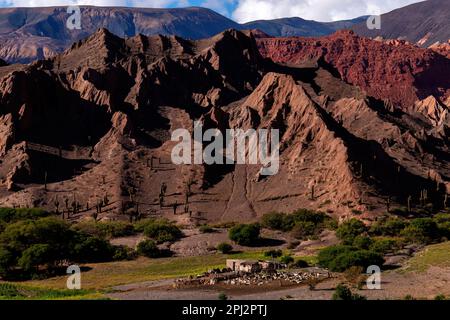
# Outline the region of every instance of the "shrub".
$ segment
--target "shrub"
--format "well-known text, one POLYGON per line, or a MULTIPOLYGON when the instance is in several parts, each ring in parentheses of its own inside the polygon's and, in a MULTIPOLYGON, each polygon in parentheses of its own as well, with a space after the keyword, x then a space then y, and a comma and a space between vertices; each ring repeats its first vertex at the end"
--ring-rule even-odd
POLYGON ((419 218, 411 221, 409 226, 404 229, 401 234, 407 241, 411 242, 426 243, 430 243, 435 240, 440 238, 440 231, 436 222, 429 218, 419 218))
POLYGON ((385 236, 397 236, 408 226, 408 222, 402 219, 391 217, 389 218, 380 220, 374 223, 371 227, 369 232, 374 235, 385 236))
POLYGON ((344 244, 352 244, 355 238, 360 235, 367 231, 367 229, 363 222, 359 220, 355 219, 351 219, 351 220, 345 222, 341 224, 338 228, 336 232, 337 237, 342 240, 344 244))
POLYGON ((313 222, 305 221, 298 221, 293 228, 291 233, 293 237, 300 240, 307 239, 315 235, 317 235, 320 231, 318 227, 313 222))
POLYGON ((29 276, 41 266, 52 267, 64 261, 71 262, 96 262, 111 261, 115 255, 116 247, 112 246, 109 242, 101 238, 91 236, 83 232, 72 229, 68 223, 62 220, 50 217, 19 221, 8 224, 3 232, 0 236, 0 274, 7 277, 12 270, 19 276, 29 276))
POLYGON ((229 244, 224 242, 225 243, 221 243, 217 246, 217 250, 224 254, 226 254, 230 253, 233 249, 232 245, 229 244))
POLYGON ((0 208, 0 221, 8 223, 15 222, 22 220, 38 219, 40 218, 47 217, 51 215, 50 213, 42 209, 36 208, 0 208))
POLYGON ((388 239, 375 239, 370 246, 370 250, 381 254, 385 254, 389 252, 394 250, 398 245, 398 243, 396 240, 388 239))
POLYGON ((199 231, 202 233, 214 233, 215 231, 215 229, 207 225, 202 225, 201 227, 200 225, 199 231))
POLYGON ((154 240, 158 243, 173 242, 177 240, 182 237, 182 233, 180 229, 174 224, 166 220, 156 220, 146 224, 144 228, 144 235, 154 240))
POLYGON ((261 223, 263 227, 273 230, 288 231, 292 230, 292 229, 294 225, 294 219, 292 215, 287 215, 283 213, 272 212, 264 215, 263 216, 261 220, 261 223))
POLYGON ((218 299, 223 301, 228 300, 228 296, 224 293, 220 293, 218 296, 218 299))
POLYGON ((363 249, 367 250, 372 245, 373 241, 370 237, 361 235, 360 235, 356 237, 353 242, 353 246, 359 249, 363 249))
POLYGON ((133 235, 135 232, 133 225, 123 222, 118 221, 104 222, 85 221, 76 224, 73 228, 78 231, 80 231, 93 236, 109 239, 111 238, 124 237, 133 235))
POLYGON ((294 262, 294 258, 292 256, 288 255, 285 255, 280 258, 280 262, 285 264, 288 265, 294 262))
POLYGON ((114 249, 114 251, 112 259, 116 261, 131 260, 135 258, 137 254, 136 251, 131 248, 124 246, 115 246, 114 249))
POLYGON ((357 294, 353 294, 350 289, 346 286, 342 284, 339 284, 336 288, 332 298, 334 300, 366 300, 366 298, 362 296, 357 294))
POLYGON ((252 246, 257 244, 260 239, 260 224, 241 224, 233 227, 229 230, 229 238, 233 241, 240 245, 248 246, 252 246))
POLYGON ((322 223, 331 218, 324 213, 322 212, 317 212, 305 209, 301 209, 296 211, 292 214, 296 222, 311 222, 317 225, 322 223))
POLYGON ((71 249, 76 238, 76 232, 70 229, 70 225, 66 222, 59 219, 47 217, 36 220, 27 220, 15 222, 8 225, 0 236, 0 242, 14 255, 19 257, 21 253, 34 244, 47 244, 55 251, 55 259, 66 259, 70 257, 71 249))
POLYGON ((37 268, 41 265, 52 263, 55 259, 54 257, 54 253, 51 247, 47 244, 35 244, 24 250, 18 262, 19 267, 26 271, 30 271, 37 268))
POLYGON ((309 267, 309 265, 307 261, 300 259, 296 261, 295 261, 292 266, 296 268, 305 268, 309 267))
POLYGON ((274 259, 282 256, 283 255, 282 250, 278 250, 280 249, 276 250, 271 250, 264 252, 264 256, 267 257, 274 259))
POLYGON ((140 242, 137 246, 137 253, 140 255, 151 258, 157 258, 161 256, 162 254, 160 250, 157 246, 155 242, 151 240, 145 240, 140 242))
POLYGON ((10 251, 3 247, 0 247, 0 276, 3 276, 9 272, 11 268, 15 265, 15 260, 13 255, 10 251))
POLYGON ((378 253, 368 250, 363 250, 353 247, 342 245, 332 246, 324 249, 320 251, 318 257, 319 265, 326 268, 330 269, 331 271, 342 272, 353 266, 359 266, 365 268, 371 265, 377 265, 381 266, 384 262, 383 257, 378 253))
POLYGON ((78 241, 75 245, 73 250, 74 252, 74 259, 78 262, 85 262, 83 263, 92 262, 103 262, 110 261, 113 259, 115 252, 115 247, 111 245, 108 241, 101 238, 89 236, 80 236, 78 241))

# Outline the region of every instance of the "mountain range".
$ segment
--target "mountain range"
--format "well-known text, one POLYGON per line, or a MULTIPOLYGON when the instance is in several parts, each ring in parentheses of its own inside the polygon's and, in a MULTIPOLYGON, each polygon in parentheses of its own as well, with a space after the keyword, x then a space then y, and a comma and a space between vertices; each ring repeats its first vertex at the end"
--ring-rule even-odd
POLYGON ((390 209, 421 205, 425 189, 428 198, 439 207, 450 190, 450 82, 450 59, 440 53, 402 41, 385 41, 360 37, 352 31, 339 31, 329 36, 312 38, 285 38, 255 37, 253 32, 230 29, 206 39, 195 40, 163 35, 120 37, 102 28, 49 59, 36 61, 28 65, 14 64, 0 66, 0 205, 38 207, 54 210, 62 206, 70 219, 80 219, 95 214, 100 206, 99 219, 127 219, 127 215, 165 216, 184 224, 224 221, 254 221, 262 215, 273 210, 289 212, 301 208, 321 210, 342 219, 354 216, 370 220, 390 209), (170 159, 175 142, 170 140, 172 131, 182 128, 193 131, 194 121, 200 121, 204 128, 278 129, 280 133, 280 172, 274 176, 260 176, 261 165, 174 165, 170 159))
POLYGON ((366 17, 361 17, 351 20, 326 23, 306 20, 296 17, 272 20, 256 21, 243 24, 239 24, 211 10, 197 7, 174 9, 160 9, 105 7, 81 7, 81 30, 69 30, 66 26, 66 22, 71 14, 66 12, 67 7, 27 8, 8 8, 0 9, 0 58, 10 63, 28 63, 35 60, 51 57, 63 51, 73 43, 89 36, 102 27, 121 37, 130 37, 138 34, 149 35, 175 35, 188 39, 200 39, 210 37, 230 28, 238 30, 258 29, 264 35, 279 37, 304 36, 322 36, 329 35, 340 29, 353 29, 357 34, 388 39, 403 39, 427 47, 438 42, 447 43, 450 38, 449 14, 450 6, 448 0, 428 0, 382 15, 382 30, 369 31, 366 25, 366 17))

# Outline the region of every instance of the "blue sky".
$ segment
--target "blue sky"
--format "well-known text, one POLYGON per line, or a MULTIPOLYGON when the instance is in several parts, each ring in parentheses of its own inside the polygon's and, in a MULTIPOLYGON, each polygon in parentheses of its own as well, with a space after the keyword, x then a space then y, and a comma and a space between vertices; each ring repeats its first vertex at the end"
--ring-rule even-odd
POLYGON ((112 6, 149 7, 174 7, 201 6, 210 8, 239 22, 246 22, 261 19, 272 19, 286 17, 300 17, 307 19, 321 21, 332 21, 349 19, 364 15, 377 14, 384 13, 409 4, 422 1, 420 0, 0 0, 0 7, 23 6, 29 7, 38 6, 72 5, 76 4, 83 5, 112 6))

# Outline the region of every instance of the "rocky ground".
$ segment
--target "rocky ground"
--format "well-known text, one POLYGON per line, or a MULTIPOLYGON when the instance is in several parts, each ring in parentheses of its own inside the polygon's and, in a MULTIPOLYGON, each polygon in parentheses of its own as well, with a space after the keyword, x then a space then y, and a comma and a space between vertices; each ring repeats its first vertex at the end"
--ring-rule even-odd
MULTIPOLYGON (((330 300, 335 288, 343 279, 338 277, 320 282, 313 291, 306 285, 288 285, 282 286, 278 283, 258 286, 226 287, 222 286, 187 289, 174 289, 170 280, 115 287, 116 292, 109 294, 110 298, 123 299, 133 299, 154 300, 158 299, 179 300, 217 300, 219 293, 225 292, 231 300, 277 300, 281 299, 306 300, 330 300)), ((450 289, 448 285, 450 279, 450 268, 430 268, 426 273, 402 273, 394 271, 382 273, 382 285, 381 290, 352 290, 373 300, 382 299, 403 299, 408 295, 420 299, 433 299, 439 294, 450 295, 450 289)))

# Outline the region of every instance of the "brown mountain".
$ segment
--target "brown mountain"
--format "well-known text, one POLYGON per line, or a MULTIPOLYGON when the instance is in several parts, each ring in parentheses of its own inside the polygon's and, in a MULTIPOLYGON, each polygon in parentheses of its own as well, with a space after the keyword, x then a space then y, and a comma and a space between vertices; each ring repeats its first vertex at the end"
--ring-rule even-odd
POLYGON ((340 31, 330 36, 318 38, 286 38, 258 39, 262 54, 278 63, 301 64, 314 62, 321 60, 332 67, 344 81, 360 87, 373 97, 384 100, 396 107, 408 108, 413 105, 415 101, 424 99, 431 95, 443 103, 450 97, 450 76, 450 60, 444 56, 432 50, 422 49, 402 41, 375 41, 355 35, 352 31, 340 31))
POLYGON ((394 10, 381 16, 381 30, 369 30, 364 22, 351 28, 359 35, 375 38, 380 36, 386 39, 391 39, 406 40, 424 47, 427 47, 436 43, 436 42, 445 43, 450 40, 450 1, 446 0, 427 0, 394 10))
MULTIPOLYGON (((102 28, 86 39, 73 44, 71 48, 51 59, 39 61, 28 66, 18 65, 0 67, 0 161, 0 204, 4 206, 41 206, 54 210, 71 211, 71 220, 93 215, 97 204, 105 199, 100 218, 124 218, 133 214, 169 216, 187 224, 208 221, 248 221, 272 210, 294 210, 302 207, 320 209, 344 218, 361 211, 366 219, 386 210, 386 199, 390 197, 392 206, 403 206, 411 195, 417 204, 419 195, 424 188, 436 203, 441 203, 450 179, 448 130, 449 124, 448 107, 441 101, 448 83, 438 77, 430 86, 426 99, 400 101, 401 108, 393 108, 388 96, 377 96, 368 92, 343 71, 365 56, 367 63, 385 59, 400 46, 396 64, 420 70, 411 72, 412 76, 438 68, 432 63, 449 63, 443 56, 403 44, 384 44, 342 33, 314 45, 322 55, 311 49, 305 50, 308 59, 301 58, 296 50, 299 39, 254 39, 251 33, 228 30, 209 39, 192 41, 173 36, 137 36, 123 39, 102 28), (194 120, 201 120, 206 128, 279 129, 281 134, 280 153, 280 171, 276 176, 260 176, 261 165, 173 165, 170 154, 175 143, 170 141, 171 131, 180 128, 193 129, 194 120), (330 45, 327 41, 345 42, 344 48, 354 53, 354 60, 338 56, 341 47, 330 45), (410 55, 423 58, 426 63, 409 64, 410 55), (159 196, 164 182, 168 186, 161 206, 159 196), (362 41, 376 51, 362 50, 357 46, 362 41), (287 42, 297 45, 286 48, 287 42)), ((415 92, 415 81, 404 83, 406 92, 415 92)), ((365 80, 374 83, 379 77, 373 74, 365 80)), ((386 64, 384 74, 392 72, 386 64)), ((366 73, 375 73, 366 65, 366 73)))

